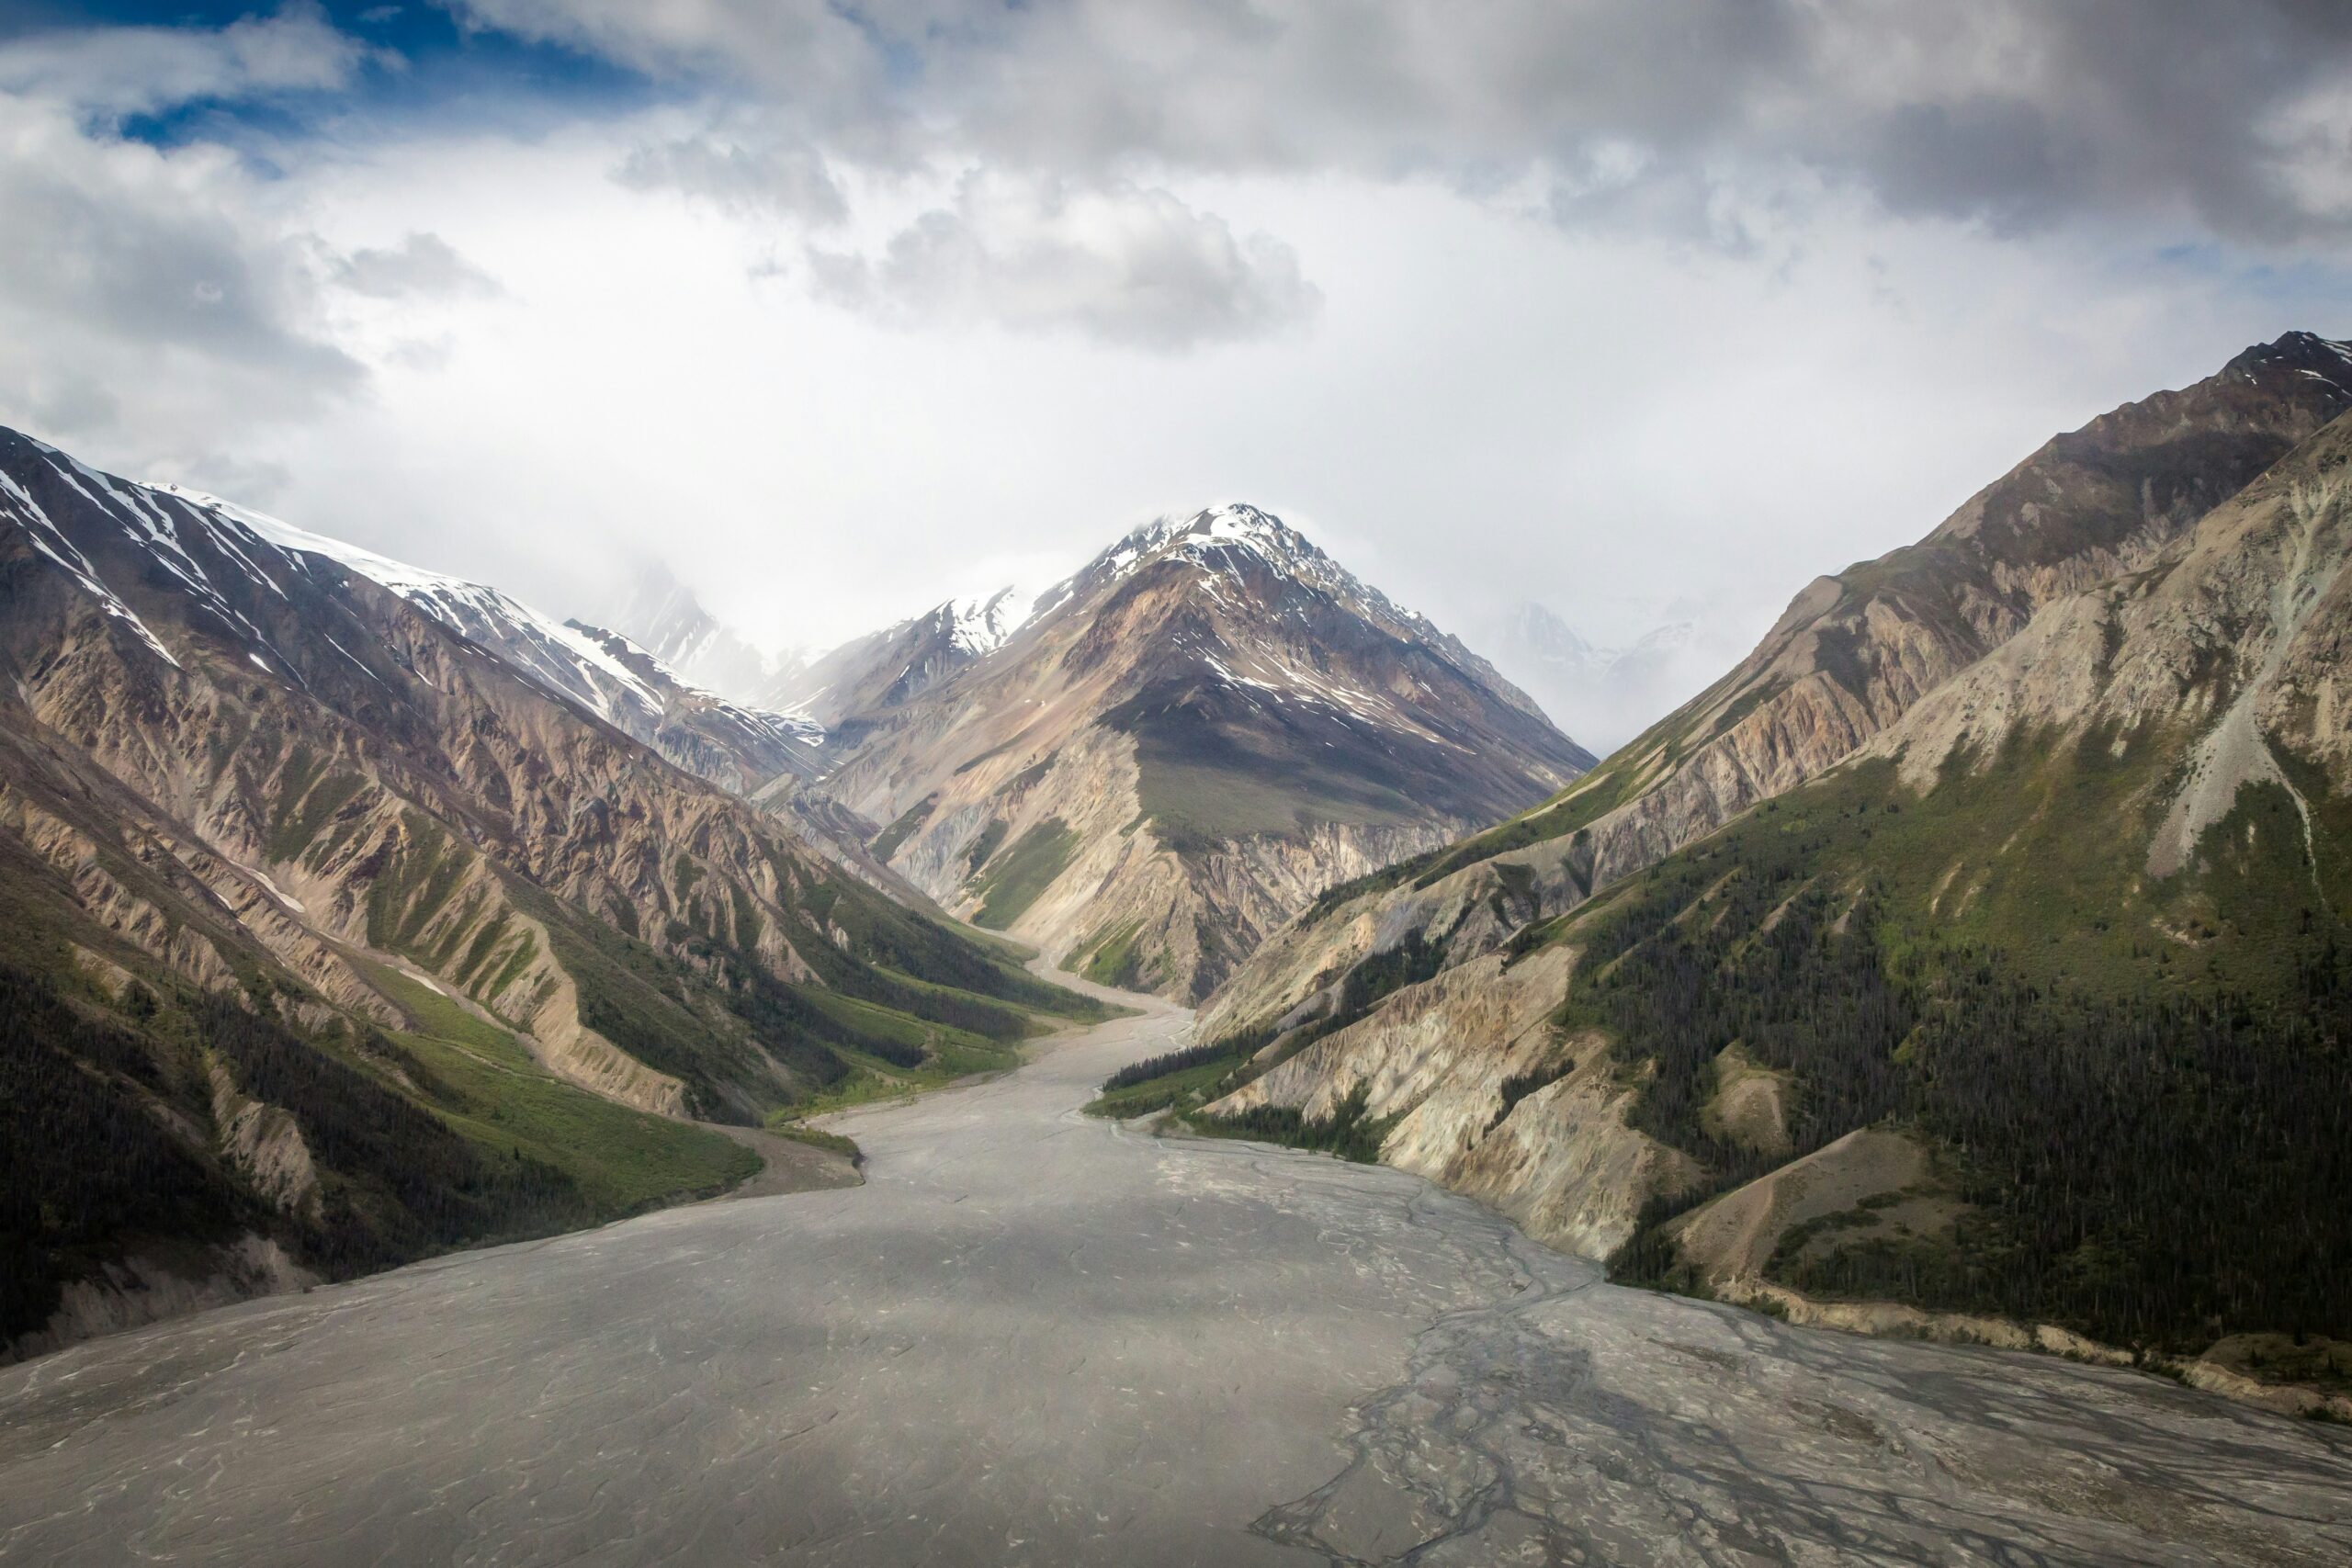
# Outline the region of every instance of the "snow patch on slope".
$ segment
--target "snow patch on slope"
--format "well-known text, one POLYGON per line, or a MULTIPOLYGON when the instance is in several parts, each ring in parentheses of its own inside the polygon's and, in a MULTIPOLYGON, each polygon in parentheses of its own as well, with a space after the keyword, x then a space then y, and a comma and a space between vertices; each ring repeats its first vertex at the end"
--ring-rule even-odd
MULTIPOLYGON (((237 642, 254 668, 299 679, 300 665, 236 607, 251 596, 231 597, 214 579, 225 571, 283 601, 288 580, 314 575, 324 563, 388 590, 548 691, 643 739, 652 735, 674 700, 749 735, 808 746, 821 742, 822 729, 804 715, 775 715, 741 707, 680 680, 653 655, 625 639, 562 623, 492 587, 411 565, 196 490, 173 483, 140 484, 107 476, 44 443, 25 436, 31 458, 68 487, 237 642)), ((167 663, 180 662, 36 501, 25 479, 0 468, 0 515, 18 522, 32 545, 167 663)), ((330 636, 324 640, 364 672, 367 668, 330 636)))
POLYGON ((0 490, 15 505, 17 518, 35 548, 74 578, 80 587, 97 601, 106 615, 124 622, 152 651, 176 669, 180 662, 134 612, 103 582, 91 564, 34 502, 29 492, 5 470, 0 470, 0 490))
POLYGON ((661 714, 663 701, 654 687, 591 638, 491 587, 417 568, 176 484, 154 487, 199 511, 237 525, 290 554, 325 558, 389 590, 565 696, 580 701, 608 720, 620 721, 624 705, 633 705, 650 717, 661 714))
POLYGON ((1031 618, 1037 600, 1009 585, 984 599, 975 598, 950 601, 939 610, 946 619, 953 646, 976 659, 1001 647, 1031 618))

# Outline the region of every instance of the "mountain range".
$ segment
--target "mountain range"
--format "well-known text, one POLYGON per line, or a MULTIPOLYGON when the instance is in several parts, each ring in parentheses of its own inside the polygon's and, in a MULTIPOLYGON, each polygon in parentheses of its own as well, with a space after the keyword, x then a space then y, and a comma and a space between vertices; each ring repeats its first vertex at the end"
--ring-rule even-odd
POLYGON ((1102 1005, 1030 977, 1020 949, 946 919, 951 909, 1117 980, 1194 995, 1321 886, 1538 801, 1591 761, 1476 656, 1341 570, 1291 529, 1244 507, 1142 529, 1032 607, 1010 592, 932 612, 813 661, 760 660, 672 582, 620 615, 634 633, 547 615, 496 588, 424 570, 190 491, 128 482, 16 432, 0 433, 0 987, 19 1034, 6 1060, 7 1288, 0 1339, 19 1353, 193 1304, 360 1270, 451 1247, 582 1224, 725 1186, 759 1160, 720 1127, 1003 1063, 1022 1037, 1102 1005), (670 660, 753 697, 719 694, 670 660))
POLYGON ((707 610, 690 589, 658 561, 640 562, 629 572, 628 584, 594 620, 633 639, 682 680, 737 702, 754 705, 808 661, 805 651, 794 648, 775 656, 763 651, 707 610))
MULTIPOLYGON (((1196 1049, 1121 1081, 1121 1107, 1174 1108, 1199 1127, 1375 1156, 1497 1204, 1534 1235, 1639 1280, 1833 1324, 2039 1344, 2096 1358, 2164 1353, 2218 1386, 2352 1335, 2352 1152, 2337 1124, 2352 1087, 2352 727, 2337 677, 2352 631, 2352 345, 2296 333, 2045 443, 1913 545, 1815 581, 1729 671, 1599 762, 1496 668, 1256 506, 1227 503, 1137 527, 1046 592, 950 602, 815 659, 763 657, 662 576, 597 622, 552 618, 495 588, 420 570, 190 491, 124 481, 13 431, 0 439, 0 1339, 19 1354, 160 1313, 673 1202, 742 1179, 762 1122, 1008 1063, 1023 1037, 1103 1006, 1030 974, 1031 959, 1201 1006, 1196 1049)), ((1611 654, 1530 604, 1500 644, 1559 691, 1631 687, 1692 645, 1678 628, 1611 654)))
POLYGON ((1026 618, 1031 607, 1008 587, 982 599, 946 601, 916 616, 849 642, 781 672, 761 690, 761 700, 770 705, 804 713, 833 733, 836 756, 853 750, 879 715, 903 705, 1002 645, 1026 618))
POLYGON ((2207 379, 2122 407, 2032 453, 1916 544, 1812 583, 1747 660, 1536 810, 1328 892, 1226 981, 1201 1019, 1237 1063, 1204 1115, 1364 1128, 1383 1157, 1494 1201, 1553 1243, 1615 1261, 1617 1272, 1844 1325, 2196 1354, 2195 1375, 2224 1383, 2293 1336, 2352 1337, 2346 1104, 2352 1047, 2352 745, 2337 685, 2352 622, 2352 346, 2298 333, 2245 352, 2207 379))
POLYGON ((1045 1016, 1097 1015, 1098 1005, 1035 980, 1009 955, 888 899, 814 852, 785 823, 655 750, 725 780, 805 744, 804 728, 690 689, 627 641, 557 623, 494 590, 414 570, 190 491, 125 482, 11 431, 0 435, 0 1013, 15 1035, 0 1061, 1 1341, 23 1350, 222 1296, 352 1272, 454 1246, 580 1224, 729 1184, 759 1162, 735 1142, 684 1120, 747 1124, 867 1076, 995 1064, 1045 1016))

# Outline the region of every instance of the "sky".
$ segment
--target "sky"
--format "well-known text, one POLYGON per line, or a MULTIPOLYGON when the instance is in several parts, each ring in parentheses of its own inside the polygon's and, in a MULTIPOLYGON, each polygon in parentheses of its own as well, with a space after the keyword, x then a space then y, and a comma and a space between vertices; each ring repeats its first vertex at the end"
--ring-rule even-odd
POLYGON ((1362 576, 1482 648, 1531 600, 1602 646, 1688 620, 1693 688, 1746 649, 1809 579, 1912 540, 2048 436, 2293 329, 2352 334, 2352 6, 2296 0, 1985 0, 1965 6, 1837 0, 460 0, 266 5, 0 3, 0 420, 130 476, 191 483, 420 565, 494 581, 553 612, 595 615, 660 569, 758 644, 822 648, 953 596, 1054 580, 1152 515, 1241 499, 1283 513, 1362 576))

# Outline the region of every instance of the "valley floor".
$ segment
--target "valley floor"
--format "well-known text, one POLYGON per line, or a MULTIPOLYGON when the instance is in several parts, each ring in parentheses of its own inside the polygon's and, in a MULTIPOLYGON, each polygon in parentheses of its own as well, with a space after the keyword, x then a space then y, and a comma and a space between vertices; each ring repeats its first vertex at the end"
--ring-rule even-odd
POLYGON ((1710 1303, 1609 1287, 1592 1266, 1538 1247, 1489 1212, 1394 1170, 1230 1143, 1155 1138, 1077 1113, 1108 1070, 1180 1043, 1190 1015, 1155 1000, 1145 1010, 1048 1044, 1022 1070, 987 1084, 837 1117, 866 1153, 865 1185, 664 1211, 594 1232, 456 1257, 99 1340, 0 1371, 0 1560, 28 1562, 1196 1563, 1658 1562, 2338 1562, 2352 1555, 2352 1430, 2276 1416, 2144 1377, 2039 1357, 1824 1335, 1710 1303))

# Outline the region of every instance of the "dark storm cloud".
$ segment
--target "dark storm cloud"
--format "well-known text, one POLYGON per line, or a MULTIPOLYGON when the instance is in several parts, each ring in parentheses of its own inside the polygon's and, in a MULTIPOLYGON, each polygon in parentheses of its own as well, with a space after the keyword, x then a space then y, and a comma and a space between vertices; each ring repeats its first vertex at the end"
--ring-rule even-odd
POLYGON ((2341 233, 2352 219, 2340 167, 2352 148, 2352 6, 2290 0, 1995 0, 1952 7, 1881 0, 1051 0, 991 6, 899 0, 842 7, 814 0, 718 0, 690 8, 639 6, 628 0, 457 0, 478 21, 609 52, 639 69, 730 84, 856 158, 920 146, 971 152, 1004 166, 1083 178, 1171 169, 1236 171, 1339 168, 1378 175, 1434 173, 1469 188, 1628 149, 1660 185, 1735 164, 1790 164, 1864 189, 1896 213, 1982 220, 2009 232, 2102 214, 2182 219, 2223 238, 2282 243, 2341 233))
POLYGON ((134 430, 141 455, 196 450, 234 428, 305 416, 361 389, 366 372, 326 330, 313 265, 314 243, 264 212, 263 178, 219 148, 160 149, 120 135, 122 118, 189 100, 322 91, 347 79, 363 52, 336 32, 315 6, 298 6, 212 29, 121 28, 41 32, 0 42, 0 209, 11 243, 0 245, 0 415, 64 439, 134 430))
POLYGON ((162 353, 185 349, 283 379, 290 390, 341 387, 356 378, 359 367, 342 352, 302 330, 310 284, 294 246, 248 236, 221 216, 182 200, 163 182, 109 177, 120 172, 94 158, 78 169, 34 160, 0 161, 0 209, 20 233, 40 236, 40 243, 0 245, 0 297, 13 313, 74 326, 90 336, 162 353))

